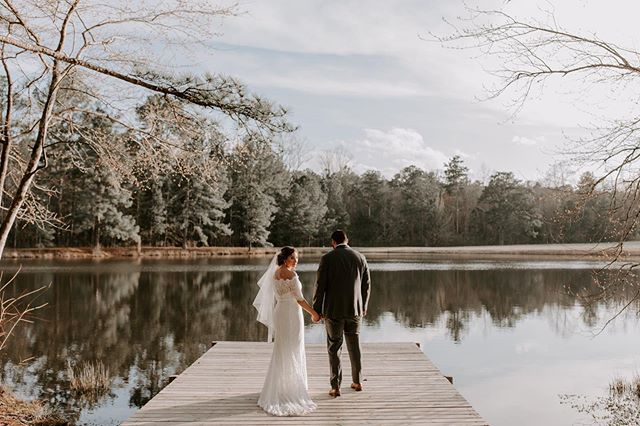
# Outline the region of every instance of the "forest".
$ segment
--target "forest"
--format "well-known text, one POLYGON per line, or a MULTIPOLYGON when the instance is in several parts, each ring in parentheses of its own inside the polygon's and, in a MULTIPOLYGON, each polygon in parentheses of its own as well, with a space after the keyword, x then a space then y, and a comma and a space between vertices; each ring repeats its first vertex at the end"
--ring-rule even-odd
MULTIPOLYGON (((23 12, 11 6, 6 11, 7 35, 1 36, 0 125, 0 259, 5 247, 125 247, 278 246, 326 246, 332 229, 346 229, 354 246, 440 246, 621 241, 635 238, 635 223, 640 216, 635 137, 637 120, 602 129, 592 140, 582 140, 579 151, 588 165, 606 164, 600 176, 587 172, 576 179, 546 179, 525 182, 510 170, 499 170, 481 180, 473 177, 461 156, 454 156, 435 170, 424 170, 413 164, 388 176, 374 170, 354 170, 345 152, 312 153, 321 157, 321 167, 305 168, 303 144, 286 108, 257 94, 234 77, 222 74, 180 72, 157 57, 149 46, 191 47, 189 43, 217 36, 211 24, 239 13, 234 7, 217 8, 204 1, 179 9, 164 1, 153 16, 143 10, 98 3, 79 7, 77 1, 50 10, 50 22, 39 22, 40 3, 27 4, 23 12), (146 36, 131 41, 120 36, 120 23, 146 36), (55 49, 42 40, 59 40, 55 49), (188 34, 176 40, 185 28, 188 34)), ((474 36, 482 40, 494 31, 515 31, 499 38, 530 54, 539 44, 522 45, 519 23, 496 29, 482 29, 474 36)), ((565 74, 584 67, 570 68, 594 46, 602 50, 603 42, 545 31, 583 44, 585 54, 570 62, 565 74)), ((507 73, 505 85, 555 73, 539 70, 526 75, 507 73)), ((464 34, 439 39, 443 44, 467 38, 464 34)), ((604 50, 617 61, 621 54, 611 45, 604 50)))
POLYGON ((510 171, 498 171, 483 182, 472 179, 462 157, 454 156, 439 170, 424 170, 416 166, 405 167, 389 179, 373 169, 359 174, 350 169, 348 159, 335 152, 326 155, 321 172, 300 168, 300 155, 289 144, 294 143, 273 132, 246 132, 240 137, 230 137, 212 117, 188 109, 181 101, 154 94, 133 107, 137 129, 134 133, 77 90, 61 92, 60 105, 74 105, 68 117, 62 111, 50 126, 47 165, 39 171, 34 188, 8 240, 7 247, 141 246, 325 246, 332 229, 344 228, 355 246, 435 246, 614 241, 619 238, 626 222, 624 206, 612 210, 614 190, 601 187, 591 173, 582 174, 577 184, 521 181, 510 171))

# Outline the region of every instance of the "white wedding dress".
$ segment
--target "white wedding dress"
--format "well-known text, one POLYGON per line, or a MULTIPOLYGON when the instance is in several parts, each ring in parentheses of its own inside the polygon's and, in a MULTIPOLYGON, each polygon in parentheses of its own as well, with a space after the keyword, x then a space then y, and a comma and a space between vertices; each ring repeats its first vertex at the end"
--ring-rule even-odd
POLYGON ((297 275, 291 279, 285 280, 278 280, 273 277, 273 292, 277 302, 273 310, 272 322, 275 339, 271 360, 262 390, 257 404, 265 411, 275 416, 296 416, 306 414, 316 409, 316 405, 311 399, 308 394, 306 360, 304 345, 304 326, 302 310, 297 301, 303 299, 300 282, 297 275))

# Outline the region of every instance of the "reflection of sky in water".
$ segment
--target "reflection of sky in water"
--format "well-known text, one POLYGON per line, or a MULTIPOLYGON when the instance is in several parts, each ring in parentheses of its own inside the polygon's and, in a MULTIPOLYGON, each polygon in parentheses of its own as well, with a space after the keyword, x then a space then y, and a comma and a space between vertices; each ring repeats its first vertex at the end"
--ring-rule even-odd
MULTIPOLYGON (((640 371, 640 341, 637 337, 640 330, 636 319, 628 314, 625 323, 617 321, 595 338, 592 332, 581 326, 580 307, 561 311, 550 309, 524 316, 513 328, 497 327, 484 311, 470 321, 464 339, 457 343, 452 341, 444 324, 446 317, 429 328, 410 328, 398 322, 391 313, 384 313, 374 326, 366 322, 360 339, 365 342, 419 342, 423 351, 444 374, 453 376, 455 386, 480 414, 492 425, 546 425, 574 424, 588 421, 569 406, 560 404, 558 396, 562 394, 580 394, 594 397, 603 395, 614 377, 631 378, 640 371), (562 324, 558 324, 558 315, 562 316, 562 324)), ((326 341, 323 326, 309 325, 306 332, 307 342, 320 343, 326 341)), ((602 316, 615 313, 603 311, 602 316)))
MULTIPOLYGON (((103 261, 95 262, 79 261, 63 265, 49 264, 45 262, 38 264, 23 264, 19 266, 22 273, 35 273, 39 272, 60 273, 112 272, 239 272, 249 271, 260 272, 265 270, 270 259, 249 259, 252 264, 242 263, 232 263, 233 259, 222 259, 214 258, 209 261, 205 260, 185 261, 172 263, 147 260, 139 263, 118 261, 103 261)), ((545 270, 560 269, 571 270, 598 269, 608 267, 615 268, 616 264, 610 265, 606 262, 595 260, 574 261, 552 260, 488 260, 416 261, 408 260, 387 262, 375 261, 369 261, 369 267, 371 271, 421 271, 470 270, 515 270, 530 269, 545 270)), ((317 271, 318 263, 301 263, 296 267, 299 272, 317 271)), ((19 265, 15 262, 5 262, 3 265, 7 271, 15 271, 19 265)))
POLYGON ((83 411, 78 421, 78 425, 105 426, 115 426, 120 424, 122 420, 127 418, 134 414, 137 409, 136 407, 129 407, 128 401, 129 397, 129 389, 126 387, 121 387, 111 390, 115 397, 110 397, 106 399, 103 405, 90 410, 83 411))
MULTIPOLYGON (((587 319, 575 297, 564 295, 566 285, 575 289, 593 285, 590 271, 604 266, 598 261, 454 261, 406 259, 387 261, 371 261, 373 296, 361 334, 364 342, 405 341, 419 342, 424 352, 444 374, 454 376, 456 387, 492 425, 574 424, 582 418, 575 410, 559 403, 558 394, 603 395, 614 377, 630 378, 640 370, 638 323, 633 311, 620 317, 596 339, 586 324, 600 324, 615 313, 615 304, 598 306, 587 319)), ((197 260, 72 262, 47 261, 25 262, 19 281, 23 289, 53 282, 46 296, 50 306, 40 314, 42 318, 15 340, 8 357, 14 360, 35 357, 26 368, 5 362, 2 379, 23 395, 46 397, 48 388, 65 389, 64 369, 67 356, 79 361, 103 356, 115 377, 111 393, 97 407, 80 411, 80 423, 102 425, 116 424, 128 417, 158 389, 159 383, 197 359, 213 340, 264 340, 267 332, 255 322, 255 311, 250 304, 257 290, 255 283, 270 259, 264 258, 218 258, 197 260)), ((311 299, 317 259, 305 258, 298 268, 306 297, 311 299)), ((306 339, 313 344, 325 342, 324 326, 307 324, 306 339)), ((64 391, 56 395, 64 400, 64 391)))

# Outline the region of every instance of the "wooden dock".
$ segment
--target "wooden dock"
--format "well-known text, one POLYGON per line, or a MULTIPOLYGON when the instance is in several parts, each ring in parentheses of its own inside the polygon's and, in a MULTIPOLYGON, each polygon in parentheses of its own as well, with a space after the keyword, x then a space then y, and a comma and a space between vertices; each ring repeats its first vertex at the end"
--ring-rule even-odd
POLYGON ((329 384, 329 369, 326 348, 323 344, 306 344, 309 394, 319 407, 314 413, 300 417, 275 417, 267 414, 256 405, 270 359, 273 344, 252 342, 218 342, 142 408, 122 425, 129 426, 154 425, 278 425, 282 424, 326 425, 415 424, 488 425, 414 343, 364 343, 362 347, 363 359, 364 391, 356 392, 350 389, 350 368, 345 344, 343 351, 343 379, 342 396, 334 399, 328 396, 329 384))

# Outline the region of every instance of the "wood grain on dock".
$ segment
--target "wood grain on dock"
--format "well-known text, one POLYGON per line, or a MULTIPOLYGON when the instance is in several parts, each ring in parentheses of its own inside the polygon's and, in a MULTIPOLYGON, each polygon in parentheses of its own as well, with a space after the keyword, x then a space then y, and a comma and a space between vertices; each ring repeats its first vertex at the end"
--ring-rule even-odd
POLYGON ((350 368, 345 346, 343 356, 343 379, 342 396, 334 399, 328 396, 329 384, 329 365, 325 344, 306 344, 309 394, 319 407, 315 412, 301 417, 275 417, 267 414, 256 405, 271 356, 272 344, 259 342, 218 342, 142 408, 122 425, 129 426, 154 425, 281 425, 321 425, 418 424, 483 425, 487 424, 414 343, 362 343, 364 392, 356 392, 350 389, 350 368))

